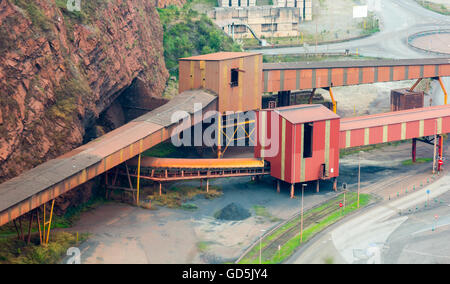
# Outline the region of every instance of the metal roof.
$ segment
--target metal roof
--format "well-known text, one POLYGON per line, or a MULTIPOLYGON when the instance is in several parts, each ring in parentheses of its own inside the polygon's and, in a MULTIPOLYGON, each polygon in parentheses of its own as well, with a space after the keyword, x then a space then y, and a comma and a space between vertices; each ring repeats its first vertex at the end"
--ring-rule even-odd
POLYGON ((212 53, 203 55, 199 55, 185 58, 178 59, 181 61, 182 60, 196 60, 213 61, 217 61, 231 59, 245 57, 257 55, 260 55, 261 53, 238 52, 218 52, 216 53, 212 53))
POLYGON ((443 117, 450 116, 450 105, 444 105, 440 106, 436 106, 423 108, 412 109, 394 112, 384 113, 365 116, 352 118, 345 118, 341 119, 340 124, 340 131, 344 131, 358 129, 373 127, 396 124, 407 122, 415 121, 438 118, 443 117))
POLYGON ((450 58, 434 58, 428 59, 403 59, 381 60, 360 60, 338 61, 332 61, 310 62, 306 61, 302 62, 293 62, 271 63, 263 63, 263 71, 277 70, 308 69, 317 69, 340 68, 348 68, 371 67, 385 67, 396 66, 427 65, 431 65, 450 64, 450 58))
POLYGON ((171 99, 169 102, 142 116, 134 120, 136 122, 141 121, 152 122, 166 127, 172 124, 172 116, 177 112, 183 112, 189 114, 193 114, 198 111, 200 111, 214 101, 217 97, 212 91, 199 89, 197 90, 191 90, 185 91, 171 99), (195 109, 196 104, 199 108, 195 109))
POLYGON ((302 105, 297 105, 277 108, 273 110, 284 118, 290 122, 294 124, 298 124, 316 121, 328 120, 332 119, 336 119, 340 118, 339 116, 324 106, 320 104, 306 104, 302 105))

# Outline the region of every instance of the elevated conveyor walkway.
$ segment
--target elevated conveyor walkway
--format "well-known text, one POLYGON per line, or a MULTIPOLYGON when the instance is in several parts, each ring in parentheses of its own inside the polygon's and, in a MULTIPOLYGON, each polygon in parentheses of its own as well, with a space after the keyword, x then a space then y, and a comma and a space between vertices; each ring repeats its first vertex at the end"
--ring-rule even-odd
POLYGON ((340 122, 340 148, 347 148, 375 144, 404 140, 434 135, 438 135, 450 133, 450 105, 438 106, 414 109, 350 118, 343 118, 340 122))
POLYGON ((42 164, 0 185, 0 226, 5 224, 61 195, 70 190, 132 158, 152 147, 170 138, 173 130, 179 123, 172 123, 171 118, 174 111, 184 111, 193 117, 195 112, 193 103, 202 103, 203 109, 197 111, 203 114, 210 110, 217 110, 217 99, 215 95, 204 90, 192 90, 183 92, 164 105, 99 138, 76 149, 62 156, 42 164))

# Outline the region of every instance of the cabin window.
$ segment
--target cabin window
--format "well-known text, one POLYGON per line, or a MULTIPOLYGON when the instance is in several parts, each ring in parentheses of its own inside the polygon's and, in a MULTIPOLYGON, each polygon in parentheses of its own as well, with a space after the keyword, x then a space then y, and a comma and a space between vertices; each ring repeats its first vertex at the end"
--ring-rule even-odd
POLYGON ((304 147, 303 152, 303 158, 308 158, 312 157, 313 134, 313 123, 305 123, 304 126, 304 130, 303 143, 304 147))
POLYGON ((231 69, 231 80, 230 84, 232 88, 233 87, 238 86, 239 73, 238 69, 231 69))

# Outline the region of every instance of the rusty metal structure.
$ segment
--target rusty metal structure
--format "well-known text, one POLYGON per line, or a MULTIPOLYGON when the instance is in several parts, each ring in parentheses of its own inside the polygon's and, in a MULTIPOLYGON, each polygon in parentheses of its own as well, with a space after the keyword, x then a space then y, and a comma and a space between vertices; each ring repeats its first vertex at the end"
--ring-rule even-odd
MULTIPOLYGON (((293 90, 327 88, 332 96, 332 87, 337 86, 410 79, 435 78, 439 80, 447 98, 440 76, 450 76, 450 59, 436 59, 375 61, 263 64, 261 53, 223 52, 180 59, 180 94, 164 105, 93 141, 57 158, 42 164, 0 185, 0 226, 27 215, 38 221, 42 243, 48 242, 53 214, 53 206, 55 198, 100 175, 110 187, 114 187, 118 174, 138 178, 135 189, 130 181, 130 186, 139 204, 139 182, 141 178, 161 183, 169 180, 192 179, 206 180, 219 177, 271 175, 279 181, 295 184, 315 180, 335 179, 338 175, 339 148, 351 147, 404 139, 419 139, 428 135, 439 135, 450 132, 449 106, 418 109, 351 119, 343 119, 321 106, 307 105, 273 108, 261 111, 262 92, 282 92, 281 96, 288 94, 293 90), (172 118, 174 111, 181 111, 192 118, 199 114, 204 119, 211 118, 216 111, 218 123, 217 148, 218 158, 222 158, 224 152, 237 137, 238 130, 246 134, 245 139, 256 141, 255 158, 242 160, 216 159, 203 161, 158 159, 141 156, 143 152, 179 133, 174 130, 190 128, 197 122, 193 118, 188 126, 172 118), (269 116, 279 117, 280 137, 282 141, 280 154, 269 157, 260 141, 275 138, 269 134, 274 126, 269 123, 269 116), (233 111, 233 116, 245 116, 251 110, 257 110, 257 117, 248 117, 242 122, 236 122, 228 112, 233 111), (46 215, 41 223, 40 212, 46 215), (194 107, 195 102, 201 104, 200 108, 194 107), (227 135, 230 127, 232 135, 227 135)), ((332 97, 334 113, 337 104, 332 97)), ((440 138, 440 152, 442 156, 442 138, 440 138)))
POLYGON ((391 90, 391 111, 407 110, 408 109, 420 108, 424 106, 424 91, 416 91, 409 89, 398 89, 394 90, 391 90))

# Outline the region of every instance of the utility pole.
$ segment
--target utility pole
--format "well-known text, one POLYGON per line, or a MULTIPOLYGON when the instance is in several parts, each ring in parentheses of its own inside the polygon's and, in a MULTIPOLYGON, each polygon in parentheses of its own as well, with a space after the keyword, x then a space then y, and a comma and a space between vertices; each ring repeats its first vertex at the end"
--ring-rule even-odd
POLYGON ((316 24, 315 37, 315 53, 317 53, 318 37, 318 25, 316 20, 316 24))
POLYGON ((436 162, 436 152, 437 134, 436 136, 437 130, 437 119, 435 122, 434 140, 434 144, 433 161, 433 166, 432 173, 435 174, 436 162))
POLYGON ((360 200, 360 182, 361 166, 361 161, 360 157, 362 152, 361 150, 358 154, 358 182, 357 199, 357 208, 359 208, 360 200))
MULTIPOLYGON (((263 263, 262 262, 262 234, 260 237, 260 245, 259 260, 259 264, 263 263)), ((267 230, 261 230, 262 233, 266 231, 267 230)))

